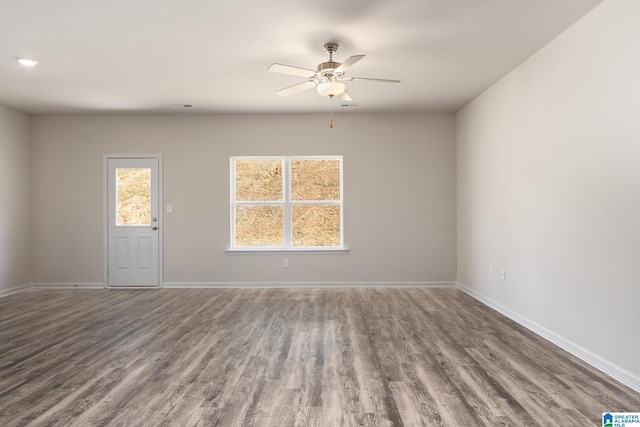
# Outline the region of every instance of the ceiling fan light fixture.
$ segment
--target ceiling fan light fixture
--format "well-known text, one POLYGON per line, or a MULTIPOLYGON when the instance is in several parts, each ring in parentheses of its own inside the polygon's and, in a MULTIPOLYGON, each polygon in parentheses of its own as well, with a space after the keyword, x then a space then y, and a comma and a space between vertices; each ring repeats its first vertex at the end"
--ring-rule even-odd
POLYGON ((345 72, 366 56, 364 55, 352 55, 343 62, 335 62, 332 55, 338 50, 338 44, 334 42, 325 43, 325 50, 329 55, 329 61, 323 62, 318 65, 316 70, 275 63, 268 67, 268 71, 278 73, 304 77, 305 81, 293 85, 276 91, 278 95, 284 97, 298 93, 315 87, 319 95, 332 98, 337 97, 343 101, 351 102, 352 98, 346 90, 344 81, 366 80, 370 81, 400 83, 400 80, 395 80, 372 78, 362 78, 346 77, 345 72))
POLYGON ((343 83, 335 81, 328 81, 317 84, 317 91, 320 95, 329 97, 338 96, 342 95, 345 91, 345 86, 343 83))

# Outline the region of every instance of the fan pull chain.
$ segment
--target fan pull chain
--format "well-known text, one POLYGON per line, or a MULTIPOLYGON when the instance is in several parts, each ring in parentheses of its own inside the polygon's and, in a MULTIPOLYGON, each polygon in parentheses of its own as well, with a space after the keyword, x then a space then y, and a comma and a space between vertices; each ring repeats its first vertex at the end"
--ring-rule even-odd
POLYGON ((330 128, 333 128, 333 100, 334 96, 332 94, 330 97, 330 128))

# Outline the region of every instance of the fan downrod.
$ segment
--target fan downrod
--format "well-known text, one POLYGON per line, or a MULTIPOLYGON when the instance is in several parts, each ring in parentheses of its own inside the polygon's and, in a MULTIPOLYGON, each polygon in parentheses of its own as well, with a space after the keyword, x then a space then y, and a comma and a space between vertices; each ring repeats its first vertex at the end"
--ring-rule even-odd
POLYGON ((334 62, 333 58, 333 54, 338 50, 338 44, 333 42, 329 42, 324 44, 324 49, 329 55, 329 61, 325 62, 319 64, 317 68, 317 73, 325 77, 332 76, 334 75, 333 70, 339 67, 342 64, 338 62, 334 62))

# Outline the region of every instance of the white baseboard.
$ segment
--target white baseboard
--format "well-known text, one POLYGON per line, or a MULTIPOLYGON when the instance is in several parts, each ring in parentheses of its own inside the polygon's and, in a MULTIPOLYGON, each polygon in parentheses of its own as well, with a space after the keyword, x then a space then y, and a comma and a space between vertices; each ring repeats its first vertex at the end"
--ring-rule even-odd
POLYGON ((606 374, 640 393, 640 377, 624 369, 588 350, 578 345, 550 330, 511 310, 458 282, 457 286, 460 290, 526 328, 596 368, 606 374))
MULTIPOLYGON (((415 282, 411 281, 399 282, 382 282, 354 281, 352 282, 164 282, 159 288, 181 288, 185 289, 206 288, 318 288, 353 288, 360 287, 383 288, 455 288, 458 282, 415 282)), ((36 283, 25 285, 21 287, 0 291, 0 296, 3 296, 3 291, 7 294, 25 291, 31 289, 134 289, 131 287, 106 287, 103 282, 80 283, 70 283, 62 282, 60 283, 36 283)), ((156 287, 146 287, 143 289, 159 289, 156 287)))
POLYGON ((34 289, 104 289, 105 287, 104 283, 100 282, 92 282, 84 283, 75 282, 71 283, 35 283, 30 286, 34 289))
POLYGON ((418 287, 423 288, 427 287, 448 288, 455 288, 458 282, 379 282, 358 281, 354 282, 164 282, 162 288, 355 288, 359 287, 382 288, 413 288, 418 287))
POLYGON ((6 289, 0 289, 0 297, 8 296, 9 295, 27 291, 31 289, 32 285, 30 284, 26 284, 24 285, 23 285, 6 289))

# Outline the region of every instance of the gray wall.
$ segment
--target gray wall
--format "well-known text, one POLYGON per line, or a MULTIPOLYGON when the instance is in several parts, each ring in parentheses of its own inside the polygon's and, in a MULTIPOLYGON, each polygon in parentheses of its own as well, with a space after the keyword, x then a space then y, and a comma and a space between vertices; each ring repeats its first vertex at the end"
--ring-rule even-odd
POLYGON ((616 0, 603 3, 467 106, 457 114, 458 280, 476 293, 572 344, 595 361, 604 357, 640 388, 640 342, 636 328, 640 325, 640 74, 640 25, 640 2, 633 0, 616 0), (507 281, 500 280, 500 268, 507 268, 507 281), (490 264, 496 265, 496 276, 489 276, 490 264))
POLYGON ((30 213, 30 175, 29 118, 26 114, 4 107, 0 105, 0 292, 30 284, 30 244, 31 234, 29 225, 30 213))
POLYGON ((330 282, 456 282, 455 161, 455 118, 453 114, 345 114, 336 116, 333 129, 329 129, 329 115, 175 115, 47 115, 32 117, 33 177, 34 211, 47 213, 34 216, 34 283, 94 283, 103 281, 102 219, 103 205, 102 163, 104 154, 162 153, 164 163, 164 203, 173 205, 173 213, 164 215, 164 281, 169 283, 330 282), (233 155, 315 155, 344 155, 345 244, 350 251, 347 255, 289 255, 290 269, 282 268, 282 255, 229 256, 225 252, 229 245, 229 157, 233 155))

